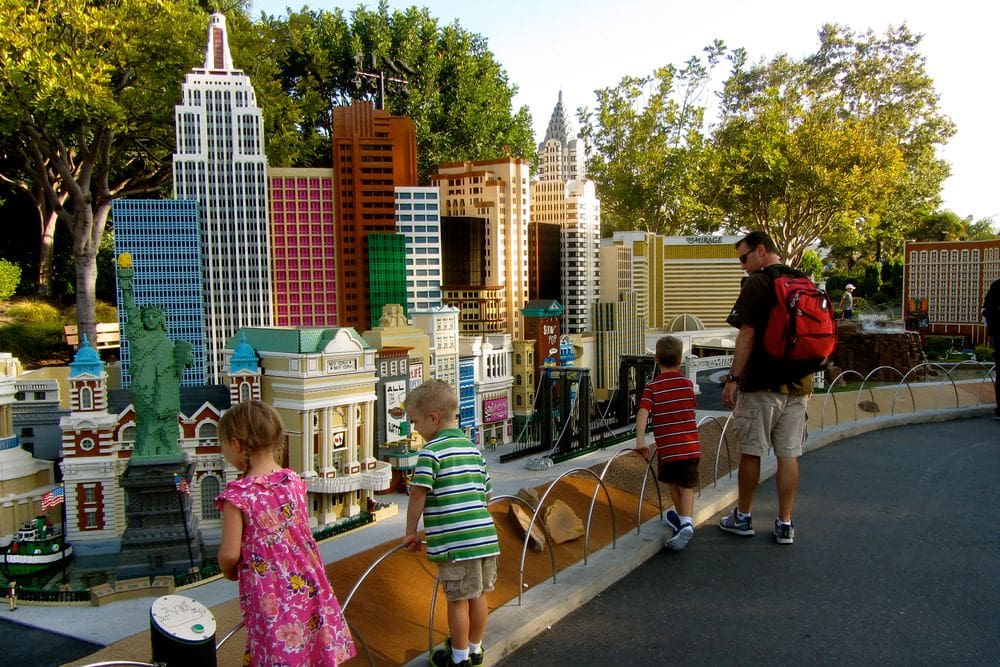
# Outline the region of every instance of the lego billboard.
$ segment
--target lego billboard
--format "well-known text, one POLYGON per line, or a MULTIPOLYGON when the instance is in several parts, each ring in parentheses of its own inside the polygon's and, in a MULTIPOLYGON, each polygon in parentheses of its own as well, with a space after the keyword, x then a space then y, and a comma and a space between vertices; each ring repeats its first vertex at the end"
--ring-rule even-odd
POLYGON ((423 363, 412 360, 409 361, 409 389, 414 389, 423 383, 423 363))
POLYGON ((389 443, 404 439, 407 435, 407 430, 404 426, 406 415, 403 406, 407 392, 407 380, 402 379, 384 383, 385 399, 385 411, 386 435, 385 442, 389 443))
POLYGON ((508 401, 507 397, 499 397, 501 398, 487 399, 483 401, 483 423, 493 423, 503 421, 508 418, 508 401))

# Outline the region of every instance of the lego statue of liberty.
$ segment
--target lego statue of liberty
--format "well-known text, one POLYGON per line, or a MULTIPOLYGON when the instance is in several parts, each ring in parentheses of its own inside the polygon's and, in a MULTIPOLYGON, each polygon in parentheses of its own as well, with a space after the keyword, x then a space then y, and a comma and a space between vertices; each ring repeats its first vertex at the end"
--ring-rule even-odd
POLYGON ((180 384, 184 369, 193 362, 191 345, 186 340, 173 341, 167 336, 166 315, 161 307, 154 305, 137 306, 133 297, 133 273, 131 256, 126 253, 119 256, 117 275, 127 319, 123 330, 129 346, 132 381, 131 386, 136 424, 136 437, 133 461, 158 461, 179 460, 183 454, 179 445, 180 384))

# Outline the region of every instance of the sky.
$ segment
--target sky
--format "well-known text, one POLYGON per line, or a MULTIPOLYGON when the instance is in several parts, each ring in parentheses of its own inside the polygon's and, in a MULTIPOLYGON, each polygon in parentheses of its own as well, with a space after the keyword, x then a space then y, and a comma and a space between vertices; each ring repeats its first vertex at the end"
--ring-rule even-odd
MULTIPOLYGON (((993 218, 994 227, 1000 224, 1000 187, 997 164, 1000 159, 1000 133, 995 40, 1000 21, 1000 6, 986 0, 953 0, 947 3, 922 0, 796 0, 714 0, 708 2, 665 0, 506 0, 500 3, 471 0, 430 0, 410 2, 389 0, 390 9, 424 5, 445 24, 457 19, 464 29, 484 35, 493 54, 518 89, 514 107, 528 106, 533 118, 536 141, 542 138, 561 90, 565 109, 575 117, 577 107, 595 107, 595 89, 613 86, 625 75, 643 76, 666 64, 680 64, 717 38, 731 48, 743 47, 752 61, 768 60, 781 52, 800 59, 818 48, 817 32, 824 23, 839 23, 860 32, 884 33, 887 27, 906 23, 913 32, 924 35, 920 48, 940 99, 940 108, 957 125, 957 132, 939 154, 950 163, 952 174, 942 188, 943 206, 962 217, 993 218)), ((322 0, 254 0, 254 14, 284 15, 286 7, 321 9, 343 8, 348 13, 360 3, 322 0)), ((377 0, 364 3, 371 8, 377 6, 377 0)))

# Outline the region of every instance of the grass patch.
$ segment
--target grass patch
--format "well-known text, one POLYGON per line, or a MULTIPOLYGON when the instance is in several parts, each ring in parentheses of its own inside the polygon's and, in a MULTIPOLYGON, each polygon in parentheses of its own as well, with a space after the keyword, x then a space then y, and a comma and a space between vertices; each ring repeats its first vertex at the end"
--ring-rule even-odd
POLYGON ((32 324, 59 323, 61 319, 60 311, 55 307, 44 301, 27 299, 7 303, 2 315, 10 322, 21 324, 32 324))

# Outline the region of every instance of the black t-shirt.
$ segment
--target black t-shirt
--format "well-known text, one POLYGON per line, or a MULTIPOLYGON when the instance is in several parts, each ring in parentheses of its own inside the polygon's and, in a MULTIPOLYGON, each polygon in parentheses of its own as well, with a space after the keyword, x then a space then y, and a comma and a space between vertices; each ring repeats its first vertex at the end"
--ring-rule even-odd
POLYGON ((1000 278, 992 283, 985 296, 982 311, 991 332, 995 331, 1000 334, 1000 278))
MULTIPOLYGON (((794 395, 806 395, 812 393, 812 376, 808 375, 799 382, 784 384, 769 377, 772 361, 762 348, 764 335, 768 319, 776 299, 771 277, 762 269, 751 274, 744 279, 739 297, 727 319, 727 323, 739 329, 745 324, 754 327, 755 337, 752 353, 742 374, 740 385, 740 391, 777 391, 794 395)), ((780 265, 771 265, 781 273, 796 274, 790 267, 780 265)))

